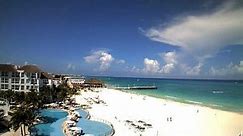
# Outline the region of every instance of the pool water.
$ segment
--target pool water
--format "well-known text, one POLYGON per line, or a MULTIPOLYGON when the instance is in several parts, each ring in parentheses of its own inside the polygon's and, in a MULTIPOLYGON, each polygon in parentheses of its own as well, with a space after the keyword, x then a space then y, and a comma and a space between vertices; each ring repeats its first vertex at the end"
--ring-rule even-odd
MULTIPOLYGON (((67 118, 68 113, 62 110, 54 109, 43 109, 45 110, 41 110, 40 115, 41 116, 45 118, 45 123, 35 125, 31 128, 32 136, 65 136, 62 129, 62 125, 63 123, 67 118)), ((95 136, 106 136, 106 135, 111 133, 112 132, 112 128, 108 125, 104 123, 95 121, 92 121, 87 119, 88 115, 88 112, 85 111, 80 109, 81 110, 77 110, 82 117, 78 122, 77 125, 77 127, 81 127, 82 128, 84 133, 87 134, 91 134, 95 136)))
POLYGON ((66 115, 67 117, 68 113, 62 110, 54 109, 43 109, 45 110, 41 110, 40 115, 41 116, 45 118, 47 122, 40 124, 34 125, 31 129, 32 135, 35 136, 64 136, 62 129, 62 124, 66 119, 66 115))
MULTIPOLYGON (((104 123, 95 121, 92 121, 85 118, 80 118, 79 123, 78 121, 77 126, 82 128, 85 134, 91 134, 95 136, 106 136, 106 135, 111 133, 112 132, 112 128, 108 125, 104 123)), ((78 111, 82 117, 86 117, 84 116, 82 115, 88 115, 88 113, 82 110, 78 110, 78 111)))

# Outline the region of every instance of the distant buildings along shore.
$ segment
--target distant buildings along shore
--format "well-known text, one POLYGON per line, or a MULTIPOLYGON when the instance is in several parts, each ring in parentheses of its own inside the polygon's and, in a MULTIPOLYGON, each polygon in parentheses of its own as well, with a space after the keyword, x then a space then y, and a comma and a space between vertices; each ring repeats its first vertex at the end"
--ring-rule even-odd
POLYGON ((51 75, 46 72, 43 71, 35 65, 29 65, 19 66, 11 64, 0 64, 0 90, 4 91, 8 90, 19 91, 28 92, 32 90, 39 92, 40 88, 40 87, 47 86, 52 87, 53 84, 59 84, 61 81, 61 79, 59 83, 59 79, 56 79, 51 75))
POLYGON ((34 65, 26 65, 20 66, 12 64, 0 64, 0 90, 3 91, 11 90, 14 91, 19 91, 28 92, 32 90, 39 92, 41 87, 47 86, 48 87, 53 87, 53 85, 58 86, 63 83, 67 83, 68 86, 72 88, 93 87, 104 87, 103 82, 100 81, 95 79, 85 80, 85 77, 78 75, 62 74, 60 75, 50 74, 41 70, 38 66, 34 65))

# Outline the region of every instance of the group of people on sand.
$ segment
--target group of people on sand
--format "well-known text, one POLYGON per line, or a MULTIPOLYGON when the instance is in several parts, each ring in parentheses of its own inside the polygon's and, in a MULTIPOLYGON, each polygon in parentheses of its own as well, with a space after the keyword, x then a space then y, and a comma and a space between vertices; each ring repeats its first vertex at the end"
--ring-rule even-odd
POLYGON ((172 117, 167 117, 167 122, 172 122, 172 117))
POLYGON ((139 120, 137 121, 125 120, 125 123, 129 124, 128 125, 133 127, 141 132, 144 132, 145 130, 145 129, 153 127, 151 126, 153 125, 145 122, 146 121, 139 120))

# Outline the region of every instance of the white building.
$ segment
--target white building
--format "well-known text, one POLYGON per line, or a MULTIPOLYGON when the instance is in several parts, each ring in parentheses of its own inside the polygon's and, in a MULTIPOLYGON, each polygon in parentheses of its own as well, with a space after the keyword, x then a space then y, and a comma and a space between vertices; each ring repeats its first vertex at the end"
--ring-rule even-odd
POLYGON ((64 79, 66 82, 70 82, 72 84, 84 84, 85 80, 86 79, 82 76, 65 76, 64 79))
POLYGON ((57 87, 63 83, 62 76, 60 75, 54 75, 53 81, 53 85, 55 85, 57 87))
POLYGON ((53 83, 53 77, 49 74, 45 72, 42 72, 40 78, 40 87, 45 86, 52 87, 53 83))
POLYGON ((23 92, 29 91, 32 89, 36 90, 38 93, 40 86, 40 81, 41 71, 38 67, 34 65, 30 65, 18 66, 10 64, 0 64, 0 90, 5 91, 10 89, 14 91, 25 91, 23 92))

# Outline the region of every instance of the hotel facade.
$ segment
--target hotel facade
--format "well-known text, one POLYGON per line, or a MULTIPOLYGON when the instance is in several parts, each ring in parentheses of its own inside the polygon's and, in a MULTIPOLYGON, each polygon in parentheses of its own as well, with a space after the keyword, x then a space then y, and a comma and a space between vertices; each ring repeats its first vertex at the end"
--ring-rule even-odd
POLYGON ((28 92, 32 90, 39 92, 40 88, 41 87, 45 85, 50 86, 52 85, 51 78, 52 77, 47 76, 47 73, 42 72, 38 67, 34 65, 30 65, 18 66, 10 64, 0 64, 0 90, 3 91, 9 90, 18 91, 28 92))

